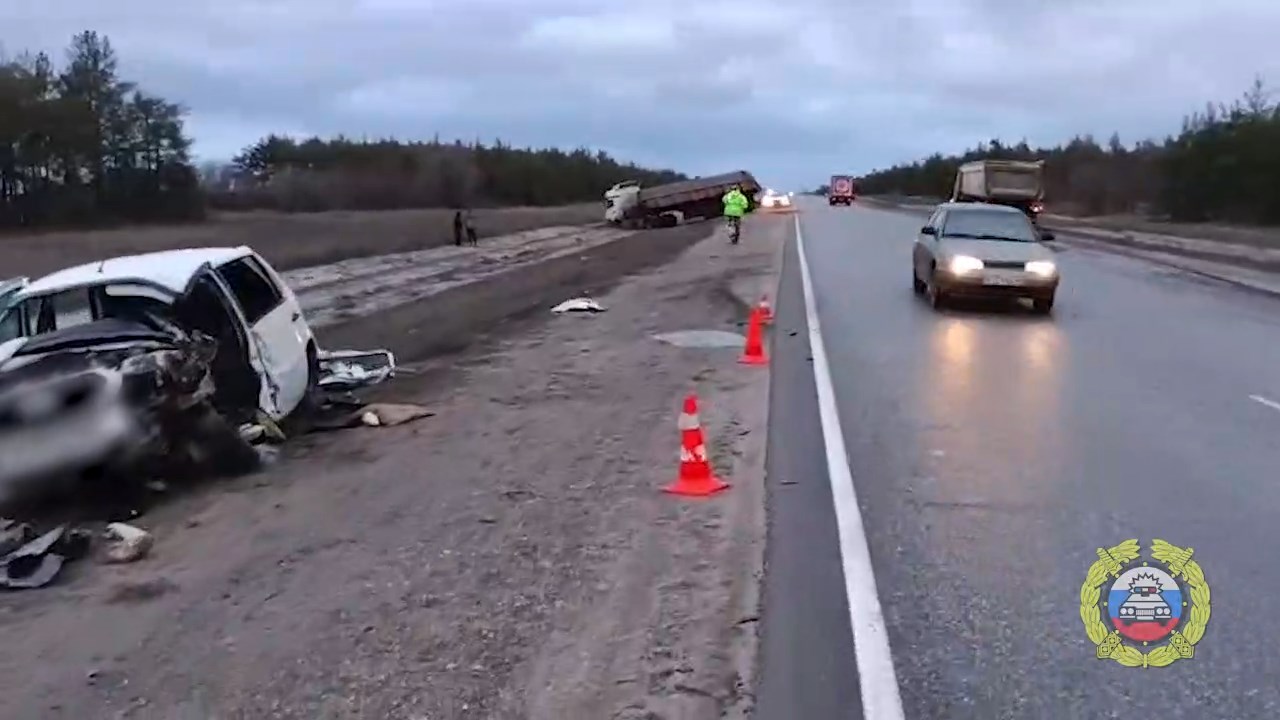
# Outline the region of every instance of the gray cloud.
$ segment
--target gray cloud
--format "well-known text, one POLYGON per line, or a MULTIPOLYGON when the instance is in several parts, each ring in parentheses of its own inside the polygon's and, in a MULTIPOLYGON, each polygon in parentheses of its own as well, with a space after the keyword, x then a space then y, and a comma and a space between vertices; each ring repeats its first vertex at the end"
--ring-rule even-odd
POLYGON ((363 136, 501 138, 519 144, 598 147, 630 159, 704 174, 741 166, 780 186, 811 184, 836 171, 863 171, 939 151, 957 150, 993 136, 1049 144, 1083 132, 1134 140, 1175 131, 1184 113, 1240 93, 1258 72, 1280 83, 1280 59, 1271 36, 1280 23, 1280 4, 1270 0, 1159 0, 1026 2, 1022 0, 792 0, 786 4, 754 0, 658 0, 622 5, 576 0, 190 0, 175 4, 152 0, 9 0, 0 6, 0 40, 5 48, 60 51, 74 32, 90 27, 109 35, 122 57, 123 74, 191 109, 189 125, 202 157, 226 157, 268 131, 363 136))

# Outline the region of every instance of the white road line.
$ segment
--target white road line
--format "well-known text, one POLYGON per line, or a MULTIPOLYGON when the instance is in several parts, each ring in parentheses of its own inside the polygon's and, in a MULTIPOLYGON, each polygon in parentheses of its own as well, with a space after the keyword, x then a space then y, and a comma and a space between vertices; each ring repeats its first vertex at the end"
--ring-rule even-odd
POLYGON ((1269 399, 1259 395, 1249 395, 1250 399, 1280 412, 1280 403, 1269 399))
POLYGON ((860 690, 865 720, 902 720, 904 716, 899 688, 882 611, 878 598, 874 574, 839 418, 830 369, 821 330, 809 268, 804 248, 800 222, 798 215, 795 219, 796 238, 814 376, 829 476, 838 528, 838 536, 860 683, 860 690))

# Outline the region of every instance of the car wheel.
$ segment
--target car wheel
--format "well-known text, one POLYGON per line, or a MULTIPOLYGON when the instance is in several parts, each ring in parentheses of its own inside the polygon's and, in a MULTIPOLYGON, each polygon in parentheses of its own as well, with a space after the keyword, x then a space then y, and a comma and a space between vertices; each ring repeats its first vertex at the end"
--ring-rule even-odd
POLYGON ((921 282, 913 267, 912 274, 912 282, 913 290, 916 295, 921 295, 925 293, 926 289, 926 285, 922 280, 921 282))
POLYGON ((1055 297, 1053 295, 1043 298, 1037 298, 1033 299, 1033 308, 1036 313, 1044 315, 1051 314, 1054 304, 1055 297))
POLYGON ((320 367, 317 348, 312 343, 307 349, 308 376, 306 389, 303 397, 298 404, 285 419, 288 434, 303 434, 309 431, 311 422, 318 413, 323 409, 325 401, 324 394, 319 385, 320 373, 320 367))
POLYGON ((938 285, 936 277, 931 277, 930 281, 927 286, 929 305, 936 310, 941 310, 945 305, 946 299, 944 294, 938 285))

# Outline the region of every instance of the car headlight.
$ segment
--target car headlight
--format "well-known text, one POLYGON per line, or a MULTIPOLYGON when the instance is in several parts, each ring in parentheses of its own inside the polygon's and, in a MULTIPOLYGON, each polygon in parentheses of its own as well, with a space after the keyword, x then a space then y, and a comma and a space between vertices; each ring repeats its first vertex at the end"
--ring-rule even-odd
POLYGON ((1050 261, 1032 261, 1025 264, 1025 270, 1029 273, 1044 277, 1049 277, 1056 274, 1056 267, 1054 263, 1050 261))
POLYGON ((950 261, 948 266, 950 271, 956 274, 960 274, 982 270, 985 264, 979 259, 974 257, 961 255, 953 257, 950 261))

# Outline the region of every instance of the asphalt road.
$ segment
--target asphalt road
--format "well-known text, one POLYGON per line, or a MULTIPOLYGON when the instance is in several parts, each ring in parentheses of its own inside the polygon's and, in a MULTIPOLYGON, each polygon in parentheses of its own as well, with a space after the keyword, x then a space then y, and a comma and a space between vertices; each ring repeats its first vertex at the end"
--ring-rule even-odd
MULTIPOLYGON (((1280 300, 1131 259, 1067 247, 1058 258, 1064 280, 1052 318, 1002 304, 980 304, 936 313, 910 291, 910 248, 920 217, 883 210, 832 208, 805 200, 800 219, 836 399, 906 718, 1272 718, 1280 716, 1280 568, 1274 561, 1280 529, 1280 300), (1097 658, 1080 619, 1080 588, 1098 547, 1108 547, 1135 537, 1147 548, 1154 537, 1194 549, 1212 591, 1212 617, 1194 657, 1165 668, 1128 668, 1097 658)), ((790 252, 782 283, 776 339, 770 449, 770 544, 767 560, 759 718, 856 718, 858 681, 826 468, 817 424, 811 368, 795 253, 790 252)))

